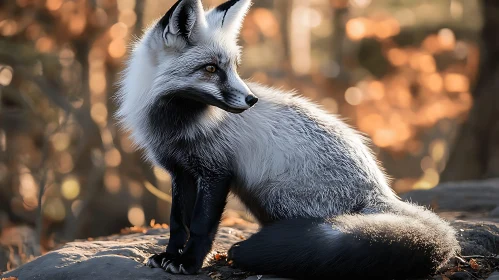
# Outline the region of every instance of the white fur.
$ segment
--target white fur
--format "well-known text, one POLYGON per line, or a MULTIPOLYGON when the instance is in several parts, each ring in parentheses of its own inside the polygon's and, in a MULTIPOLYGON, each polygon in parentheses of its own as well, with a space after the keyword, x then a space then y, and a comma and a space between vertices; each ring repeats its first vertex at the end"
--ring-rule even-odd
POLYGON ((259 194, 259 200, 268 200, 268 204, 274 204, 277 196, 282 204, 294 205, 287 210, 290 217, 306 214, 315 217, 321 217, 326 212, 332 215, 341 213, 355 203, 365 199, 368 207, 377 208, 375 200, 380 198, 384 200, 396 199, 394 194, 371 152, 365 145, 361 136, 333 115, 328 114, 306 99, 251 83, 250 88, 259 98, 259 102, 241 115, 231 116, 221 128, 224 134, 229 136, 228 145, 235 145, 237 178, 237 184, 233 189, 242 188, 259 194), (303 197, 315 198, 310 201, 303 201, 303 197))
POLYGON ((146 136, 148 133, 144 131, 146 128, 146 108, 151 105, 154 99, 149 93, 157 71, 154 56, 151 55, 150 50, 145 42, 153 39, 151 33, 153 32, 149 29, 144 35, 142 39, 132 47, 132 53, 120 80, 120 90, 117 95, 120 106, 117 115, 120 122, 126 129, 131 131, 131 137, 133 141, 138 147, 143 148, 147 146, 148 140, 146 136))

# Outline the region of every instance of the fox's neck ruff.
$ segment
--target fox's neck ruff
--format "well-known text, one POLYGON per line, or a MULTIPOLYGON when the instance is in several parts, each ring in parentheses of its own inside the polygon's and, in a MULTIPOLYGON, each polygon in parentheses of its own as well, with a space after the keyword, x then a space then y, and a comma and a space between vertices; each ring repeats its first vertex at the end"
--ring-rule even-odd
POLYGON ((192 99, 183 97, 179 95, 173 95, 169 96, 160 97, 151 108, 148 114, 148 121, 150 125, 152 133, 160 134, 163 137, 174 138, 178 138, 178 136, 186 133, 209 109, 209 105, 203 103, 192 99))

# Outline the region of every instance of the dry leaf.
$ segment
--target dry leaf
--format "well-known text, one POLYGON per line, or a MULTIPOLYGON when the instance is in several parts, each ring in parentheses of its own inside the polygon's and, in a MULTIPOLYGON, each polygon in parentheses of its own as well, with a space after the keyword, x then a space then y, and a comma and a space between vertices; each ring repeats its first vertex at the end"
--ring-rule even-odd
POLYGON ((218 253, 216 255, 215 253, 214 259, 217 261, 219 261, 227 258, 227 255, 218 253))
POLYGON ((480 266, 475 259, 470 259, 469 263, 472 269, 477 270, 481 269, 480 268, 480 266))
POLYGON ((121 234, 141 233, 146 233, 147 230, 143 227, 135 226, 132 227, 126 228, 121 230, 121 234))

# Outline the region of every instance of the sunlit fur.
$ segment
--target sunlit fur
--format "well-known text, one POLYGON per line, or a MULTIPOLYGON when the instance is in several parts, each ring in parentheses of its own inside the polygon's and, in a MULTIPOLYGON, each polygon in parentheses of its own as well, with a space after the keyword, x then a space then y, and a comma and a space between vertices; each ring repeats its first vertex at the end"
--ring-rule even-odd
MULTIPOLYGON (((237 265, 256 272, 296 277, 329 276, 361 277, 366 275, 393 278, 425 275, 435 270, 459 250, 453 229, 432 212, 419 206, 400 201, 391 189, 384 174, 362 136, 335 116, 327 113, 312 102, 297 95, 241 80, 235 70, 240 54, 237 38, 244 17, 250 6, 250 0, 240 0, 226 12, 194 10, 189 16, 198 18, 191 34, 191 45, 175 34, 175 29, 166 41, 164 30, 153 24, 135 45, 123 74, 120 91, 118 95, 119 110, 117 115, 125 129, 129 130, 136 145, 144 149, 149 160, 156 164, 162 163, 165 154, 172 153, 181 160, 184 154, 196 155, 200 165, 223 169, 233 175, 231 191, 239 197, 263 226, 262 232, 231 249, 231 256, 237 265), (258 104, 240 114, 233 114, 211 105, 179 130, 171 131, 160 123, 151 123, 150 116, 159 97, 183 88, 196 88, 209 92, 216 98, 220 98, 220 91, 216 84, 191 68, 195 65, 210 62, 215 56, 227 72, 230 86, 259 97, 258 104), (185 150, 174 148, 180 142, 185 144, 185 150)), ((183 0, 196 3, 200 8, 200 0, 183 0)))

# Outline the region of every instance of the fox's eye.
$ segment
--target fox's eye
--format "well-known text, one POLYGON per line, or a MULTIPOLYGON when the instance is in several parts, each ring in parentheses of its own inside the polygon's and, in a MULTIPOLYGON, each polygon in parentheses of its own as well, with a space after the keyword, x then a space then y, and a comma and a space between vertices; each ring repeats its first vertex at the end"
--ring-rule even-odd
POLYGON ((207 65, 205 68, 206 71, 210 73, 215 73, 217 71, 217 67, 213 65, 207 65))

